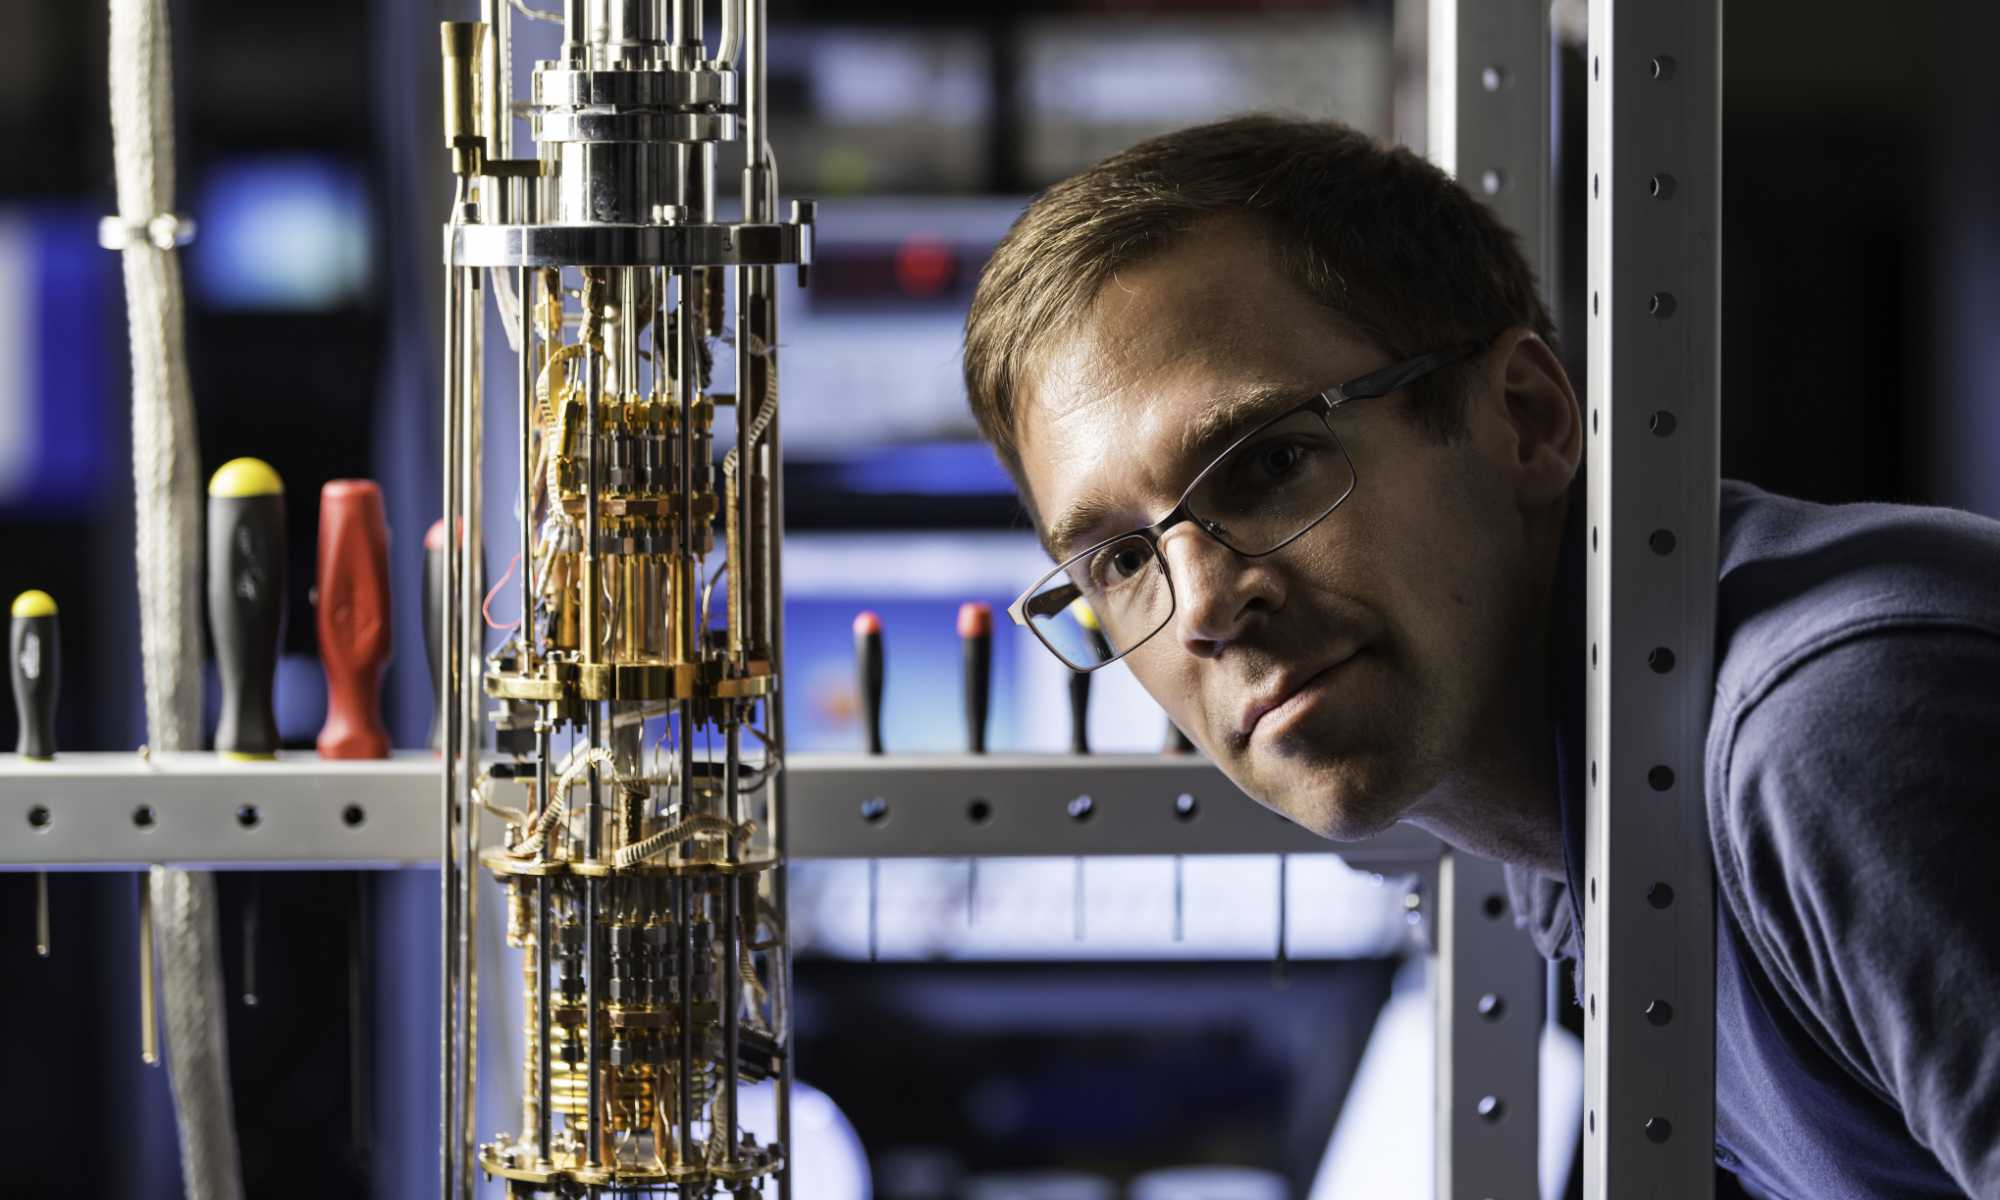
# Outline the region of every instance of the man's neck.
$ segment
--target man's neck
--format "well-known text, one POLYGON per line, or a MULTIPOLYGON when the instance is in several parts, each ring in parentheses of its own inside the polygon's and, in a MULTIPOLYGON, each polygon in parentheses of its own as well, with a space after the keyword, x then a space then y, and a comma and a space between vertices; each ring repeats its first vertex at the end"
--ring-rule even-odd
MULTIPOLYGON (((1504 696, 1497 696, 1481 727, 1489 732, 1482 744, 1405 816, 1408 821, 1460 849, 1562 879, 1564 872, 1562 805, 1555 768, 1556 723, 1552 703, 1553 672, 1562 668, 1551 654, 1552 637, 1558 636, 1558 588, 1564 586, 1560 567, 1566 534, 1580 543, 1571 552, 1581 554, 1581 528, 1573 529, 1569 505, 1581 503, 1581 496, 1572 496, 1553 515, 1522 611, 1521 627, 1532 631, 1517 647, 1506 677, 1512 681, 1504 696)), ((1564 627, 1559 636, 1573 636, 1575 632, 1564 627)))

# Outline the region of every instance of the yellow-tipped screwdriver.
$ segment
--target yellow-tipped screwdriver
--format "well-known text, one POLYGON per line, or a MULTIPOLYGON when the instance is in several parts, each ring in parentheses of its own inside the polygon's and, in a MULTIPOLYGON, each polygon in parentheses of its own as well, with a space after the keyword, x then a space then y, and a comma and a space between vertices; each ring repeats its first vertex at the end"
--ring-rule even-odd
POLYGON ((215 751, 230 759, 266 759, 274 757, 278 741, 273 702, 273 688, 282 619, 285 582, 285 516, 283 483, 271 466, 255 458, 238 458, 219 468, 209 484, 207 602, 222 689, 221 715, 215 738, 215 751))
MULTIPOLYGON (((19 723, 18 754, 26 760, 49 761, 55 756, 54 719, 59 681, 60 645, 56 603, 47 592, 29 589, 15 598, 11 610, 10 661, 13 694, 19 723)), ((35 873, 35 932, 37 956, 48 957, 51 951, 50 921, 46 872, 35 873)))

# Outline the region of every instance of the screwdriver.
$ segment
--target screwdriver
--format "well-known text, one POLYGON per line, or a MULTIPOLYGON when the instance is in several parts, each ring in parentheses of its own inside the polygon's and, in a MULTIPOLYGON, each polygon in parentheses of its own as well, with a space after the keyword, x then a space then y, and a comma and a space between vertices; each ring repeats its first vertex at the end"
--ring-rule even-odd
MULTIPOLYGON (((962 604, 957 615, 957 631, 961 641, 968 754, 979 755, 986 754, 991 678, 992 614, 990 605, 976 601, 962 604)), ((967 925, 974 924, 977 908, 978 863, 976 857, 969 857, 967 863, 967 925)))
MULTIPOLYGON (((883 754, 882 713, 885 684, 885 674, 882 626, 879 616, 871 611, 864 611, 855 616, 853 630, 866 750, 871 755, 883 754)), ((878 905, 879 861, 871 857, 868 861, 868 887, 867 912, 869 961, 874 962, 878 956, 878 905)))
POLYGON ((237 458, 216 471, 209 484, 207 600, 222 689, 221 715, 215 738, 215 750, 226 759, 259 760, 274 758, 278 740, 273 703, 273 683, 283 615, 285 510, 282 480, 268 464, 255 458, 237 458))
POLYGON ((865 611, 857 615, 853 624, 859 686, 867 754, 878 755, 884 753, 882 730, 882 713, 884 690, 884 658, 881 620, 873 611, 865 611))
MULTIPOLYGON (((47 592, 29 589, 14 599, 11 610, 10 662, 13 694, 19 721, 18 755, 27 760, 51 761, 55 754, 54 721, 60 669, 60 646, 56 604, 47 592)), ((51 944, 46 872, 35 872, 35 923, 37 956, 49 957, 51 944)))
POLYGON ((389 751, 389 737, 380 711, 381 680, 391 647, 386 521, 379 487, 371 480, 333 480, 322 487, 317 562, 317 636, 328 687, 327 718, 316 742, 320 757, 330 759, 385 758, 389 751))

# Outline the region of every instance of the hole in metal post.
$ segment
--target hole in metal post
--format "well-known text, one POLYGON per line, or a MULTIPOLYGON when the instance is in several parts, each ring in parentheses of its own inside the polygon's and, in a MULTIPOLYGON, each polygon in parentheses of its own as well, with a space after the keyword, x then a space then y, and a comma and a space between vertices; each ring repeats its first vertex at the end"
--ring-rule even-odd
POLYGON ((38 830, 46 829, 49 825, 51 820, 51 813, 48 806, 38 804, 28 809, 27 818, 29 825, 38 830))
POLYGON ((1650 1141, 1661 1145, 1670 1139, 1672 1131, 1671 1123, 1665 1118, 1661 1117, 1648 1118, 1643 1129, 1650 1141))
POLYGON ((260 813, 255 805, 247 804, 239 807, 236 813, 236 819, 239 826, 247 830, 256 828, 260 822, 260 813))
POLYGON ((1648 782, 1654 791, 1664 792, 1672 787, 1675 780, 1675 774, 1669 766, 1662 764, 1651 768, 1648 773, 1648 782))
POLYGON ((1595 786, 1598 779, 1598 773, 1597 764, 1595 760, 1590 762, 1589 773, 1590 783, 1595 786))
POLYGON ((1592 876, 1589 881, 1589 900, 1594 903, 1597 899, 1597 894, 1598 890, 1596 877, 1592 876))
POLYGON ((1507 902, 1504 896, 1497 893, 1491 893, 1486 896, 1482 903, 1482 911, 1488 920, 1499 920, 1507 910, 1507 902))
POLYGON ((1094 812, 1094 802, 1089 795, 1081 795, 1068 802, 1066 809, 1069 816, 1080 822, 1088 820, 1094 812))
POLYGON ((1477 1102, 1476 1111, 1481 1118, 1490 1123, 1495 1123, 1501 1120, 1505 1114, 1505 1103, 1498 1097, 1490 1094, 1483 1097, 1477 1102))
POLYGON ((1657 529, 1649 536, 1648 543, 1650 548, 1655 554, 1663 556, 1671 554, 1677 546, 1677 537, 1668 529, 1657 529))
POLYGON ((1672 197, 1676 191, 1677 183, 1674 177, 1670 174, 1662 172, 1651 177, 1649 181, 1649 192, 1651 196, 1660 199, 1667 199, 1672 197))
POLYGON ((1596 668, 1598 664, 1598 647, 1597 643, 1593 642, 1590 648, 1590 663, 1592 668, 1596 668))
POLYGON ((1182 793, 1175 798, 1174 805, 1174 810, 1178 818, 1183 821, 1192 821, 1198 814, 1199 808, 1197 800, 1192 794, 1182 793))
POLYGON ((1498 194, 1505 185, 1505 174, 1499 170, 1494 168, 1489 168, 1481 173, 1480 181, 1482 192, 1486 195, 1490 196, 1498 194))
POLYGON ((1658 436, 1663 437, 1671 436, 1677 429, 1677 422, 1673 413, 1665 410, 1659 410, 1650 415, 1648 422, 1648 426, 1651 432, 1658 436))
POLYGON ((366 813, 362 806, 355 804, 350 804, 343 809, 342 816, 343 823, 350 828, 358 828, 366 821, 366 813))
POLYGON ((889 807, 886 800, 880 797, 872 797, 861 804, 859 812, 863 820, 872 824, 879 823, 887 817, 889 807))
POLYGON ((992 807, 989 801, 982 797, 975 797, 970 802, 967 809, 968 819, 974 824, 984 824, 992 818, 992 807))
POLYGON ((1600 194, 1600 178, 1595 172, 1592 176, 1591 190, 1593 199, 1598 198, 1600 194))
POLYGON ((1588 1111, 1587 1124, 1588 1130, 1591 1134, 1595 1134, 1595 1115, 1594 1108, 1588 1111))
POLYGON ((1591 310, 1593 318, 1599 314, 1599 293, 1593 291, 1591 298, 1591 310))
POLYGON ((1590 1017, 1595 1018, 1597 1014, 1596 996, 1593 992, 1588 998, 1588 1009, 1590 1017))
POLYGON ((1673 78, 1677 69, 1677 62, 1672 56, 1663 54, 1652 59, 1650 67, 1652 77, 1657 80, 1665 81, 1673 78))
POLYGON ((1601 77, 1601 62, 1599 56, 1593 56, 1592 61, 1592 76, 1594 82, 1601 77))
POLYGON ((1481 73, 1481 83, 1484 90, 1490 93, 1499 91, 1507 81, 1507 74, 1504 68, 1496 64, 1486 66, 1481 73))
POLYGON ((1597 551, 1599 543, 1598 526, 1592 526, 1591 533, 1591 545, 1593 552, 1597 551))
POLYGON ((1677 306, 1675 299, 1671 293, 1665 292, 1658 292, 1651 295, 1648 302, 1648 312, 1658 318, 1665 319, 1672 316, 1676 310, 1677 306))
POLYGON ((1477 1014, 1490 1021, 1497 1021, 1504 1016, 1506 1004, 1503 997, 1495 993, 1484 993, 1477 1002, 1476 1007, 1477 1014))
POLYGON ((1664 674, 1669 672, 1673 669, 1676 660, 1672 651, 1665 647, 1657 647, 1648 653, 1647 662, 1649 667, 1656 673, 1664 674))
POLYGON ((1672 1020, 1673 1012, 1671 1004, 1662 999, 1656 999, 1648 1004, 1644 1013, 1649 1022, 1656 1026, 1664 1026, 1672 1020))
POLYGON ((1650 905, 1657 909, 1665 909, 1673 904, 1674 892, 1670 885, 1663 882, 1657 882, 1647 891, 1647 899, 1650 905))
POLYGON ((150 805, 140 805, 133 812, 132 821, 135 826, 142 829, 149 829, 155 825, 155 814, 150 805))

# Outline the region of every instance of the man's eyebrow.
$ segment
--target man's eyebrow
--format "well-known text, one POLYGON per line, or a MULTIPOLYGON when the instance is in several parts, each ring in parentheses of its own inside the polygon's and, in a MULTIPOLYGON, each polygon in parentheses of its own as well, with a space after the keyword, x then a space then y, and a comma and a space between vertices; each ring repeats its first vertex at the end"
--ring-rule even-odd
POLYGON ((1070 506, 1047 527, 1042 539, 1045 549, 1059 562, 1064 560, 1070 550, 1089 531, 1102 523, 1115 506, 1103 493, 1088 493, 1070 506))
POLYGON ((1286 408, 1302 403, 1319 393, 1319 389, 1292 384, 1263 384, 1219 397, 1214 404, 1190 421, 1183 433, 1181 452, 1188 455, 1222 440, 1227 436, 1247 431, 1249 426, 1286 408))

